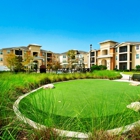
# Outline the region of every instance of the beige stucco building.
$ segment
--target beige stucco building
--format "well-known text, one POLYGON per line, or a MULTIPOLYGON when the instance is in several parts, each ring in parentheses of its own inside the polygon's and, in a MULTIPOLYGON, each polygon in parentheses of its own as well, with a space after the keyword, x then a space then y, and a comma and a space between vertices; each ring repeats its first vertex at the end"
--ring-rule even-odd
POLYGON ((30 44, 26 47, 27 46, 14 47, 8 48, 4 48, 0 50, 0 66, 7 66, 7 61, 6 61, 8 53, 9 55, 10 53, 15 55, 18 56, 22 57, 23 61, 26 53, 27 54, 30 56, 32 56, 33 60, 31 64, 30 62, 28 65, 29 68, 34 67, 38 68, 36 69, 40 68, 41 65, 45 65, 47 67, 48 64, 52 63, 52 60, 54 56, 54 53, 50 51, 42 50, 40 45, 34 44, 30 44))
POLYGON ((134 68, 138 65, 140 65, 140 42, 126 42, 120 43, 113 41, 109 40, 98 43, 100 44, 100 49, 98 50, 90 50, 90 66, 95 65, 104 65, 106 66, 108 70, 112 70, 116 68, 116 69, 125 70, 129 70, 136 69, 134 68))
MULTIPOLYGON (((75 50, 76 53, 74 58, 78 60, 75 65, 76 65, 77 69, 78 67, 91 68, 92 65, 104 65, 106 66, 108 70, 118 69, 123 70, 130 70, 135 69, 136 65, 140 65, 140 42, 125 42, 119 43, 115 41, 109 40, 104 41, 99 43, 100 47, 98 50, 92 49, 92 46, 90 46, 90 51, 88 52, 83 51, 75 50)), ((46 68, 55 61, 59 62, 61 64, 62 68, 67 68, 68 63, 68 59, 67 52, 63 53, 54 53, 50 51, 43 50, 41 49, 41 45, 33 44, 29 44, 28 46, 24 46, 7 48, 0 49, 0 66, 6 66, 7 64, 6 60, 7 54, 12 53, 18 56, 20 56, 24 59, 25 54, 27 54, 33 57, 33 64, 38 68, 40 68, 41 64, 46 66, 46 68)), ((31 68, 31 65, 27 66, 31 68)))

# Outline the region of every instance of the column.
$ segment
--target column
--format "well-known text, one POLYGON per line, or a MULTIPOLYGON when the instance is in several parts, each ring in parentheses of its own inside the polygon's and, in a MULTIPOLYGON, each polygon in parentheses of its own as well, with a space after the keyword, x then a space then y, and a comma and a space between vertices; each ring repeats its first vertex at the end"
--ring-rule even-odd
POLYGON ((130 70, 130 45, 128 43, 127 48, 127 70, 130 70))
POLYGON ((106 60, 107 62, 107 69, 110 70, 110 60, 106 60))
MULTIPOLYGON (((119 69, 119 46, 117 49, 117 69, 119 69)), ((115 59, 116 61, 116 58, 115 59)))

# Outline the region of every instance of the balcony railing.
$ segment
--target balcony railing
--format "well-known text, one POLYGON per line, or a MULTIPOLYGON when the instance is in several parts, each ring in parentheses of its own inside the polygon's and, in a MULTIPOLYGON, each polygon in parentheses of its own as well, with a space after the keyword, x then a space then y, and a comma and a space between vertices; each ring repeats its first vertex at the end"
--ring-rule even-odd
POLYGON ((114 56, 110 54, 108 55, 100 55, 96 58, 103 58, 112 57, 114 56))
POLYGON ((127 52, 127 49, 120 49, 119 53, 120 51, 120 53, 125 52, 127 52))
POLYGON ((127 61, 127 58, 120 58, 119 61, 127 61))

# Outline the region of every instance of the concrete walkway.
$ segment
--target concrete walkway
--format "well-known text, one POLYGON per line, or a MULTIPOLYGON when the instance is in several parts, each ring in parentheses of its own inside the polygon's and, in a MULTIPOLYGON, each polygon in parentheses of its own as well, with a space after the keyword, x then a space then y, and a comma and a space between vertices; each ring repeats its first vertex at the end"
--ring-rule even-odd
POLYGON ((124 74, 121 73, 122 77, 121 79, 117 79, 113 81, 127 82, 135 83, 140 84, 140 81, 133 81, 131 78, 132 76, 124 74))

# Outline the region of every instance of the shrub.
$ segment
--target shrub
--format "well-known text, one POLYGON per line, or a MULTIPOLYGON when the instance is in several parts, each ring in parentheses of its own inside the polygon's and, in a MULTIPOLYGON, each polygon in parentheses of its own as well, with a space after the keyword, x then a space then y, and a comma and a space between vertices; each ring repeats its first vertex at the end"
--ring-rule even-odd
POLYGON ((95 70, 99 70, 99 66, 97 65, 93 65, 91 68, 91 72, 95 70))
POLYGON ((98 65, 100 66, 96 65, 93 65, 91 68, 91 72, 93 72, 95 70, 106 70, 107 68, 107 67, 103 65, 98 65))
POLYGON ((98 68, 99 66, 99 70, 106 70, 108 68, 104 65, 99 65, 98 68))
POLYGON ((140 65, 137 65, 136 68, 137 71, 140 71, 140 65))

